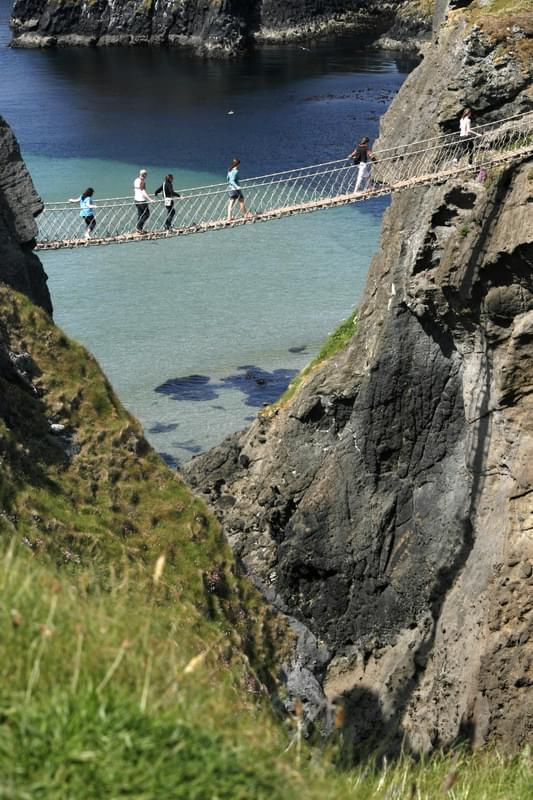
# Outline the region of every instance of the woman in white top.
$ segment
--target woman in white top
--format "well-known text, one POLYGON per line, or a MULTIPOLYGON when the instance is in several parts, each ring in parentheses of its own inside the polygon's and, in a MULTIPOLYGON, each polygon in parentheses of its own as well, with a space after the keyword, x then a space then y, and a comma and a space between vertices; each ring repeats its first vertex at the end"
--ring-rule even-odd
POLYGON ((150 212, 148 207, 148 203, 153 201, 146 191, 145 182, 147 171, 143 168, 134 182, 134 200, 137 210, 138 216, 136 228, 137 233, 142 234, 144 225, 150 216, 150 212))
POLYGON ((471 108, 465 108, 460 120, 460 140, 464 148, 468 154, 468 163, 472 165, 472 159, 474 147, 474 136, 480 136, 472 129, 471 122, 471 108))

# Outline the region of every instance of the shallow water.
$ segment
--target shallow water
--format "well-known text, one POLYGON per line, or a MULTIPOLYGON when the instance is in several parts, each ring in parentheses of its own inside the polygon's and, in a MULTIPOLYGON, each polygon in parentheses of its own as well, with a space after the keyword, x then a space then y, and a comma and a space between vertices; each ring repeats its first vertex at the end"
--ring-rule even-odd
MULTIPOLYGON (((182 462, 247 423, 264 403, 271 402, 316 353, 324 339, 359 301, 372 252, 376 249, 385 200, 376 201, 225 231, 167 240, 40 254, 49 277, 56 322, 93 351, 125 405, 140 419, 152 444, 172 463, 182 462)), ((224 180, 228 160, 237 153, 242 159, 242 177, 345 156, 360 135, 376 136, 378 120, 412 65, 395 59, 390 53, 363 50, 364 42, 352 39, 266 48, 241 62, 203 62, 183 52, 153 48, 96 50, 20 51, 0 47, 0 111, 15 130, 38 190, 46 201, 75 196, 91 184, 97 197, 127 195, 139 167, 148 168, 148 190, 154 190, 167 170, 174 172, 176 188, 224 180)), ((7 2, 0 0, 0 45, 6 43, 7 2)))

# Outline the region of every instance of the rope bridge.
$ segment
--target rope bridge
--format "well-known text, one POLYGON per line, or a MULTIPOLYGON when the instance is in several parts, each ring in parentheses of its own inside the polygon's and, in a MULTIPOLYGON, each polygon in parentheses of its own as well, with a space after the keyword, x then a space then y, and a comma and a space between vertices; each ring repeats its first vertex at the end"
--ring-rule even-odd
MULTIPOLYGON (((533 111, 476 127, 475 134, 467 142, 453 133, 373 152, 376 159, 371 165, 371 173, 361 191, 354 191, 359 168, 346 159, 287 170, 240 181, 250 215, 227 220, 228 188, 226 184, 216 184, 179 190, 180 197, 175 199, 175 214, 170 232, 164 228, 168 212, 163 199, 149 204, 150 216, 142 235, 136 232, 137 210, 131 197, 110 198, 95 202, 96 229, 90 240, 84 237, 84 227, 79 208, 62 202, 48 203, 37 220, 39 228, 36 249, 57 249, 154 239, 220 229, 343 205, 404 190, 419 185, 435 183, 459 174, 519 159, 533 154, 533 111), (467 150, 471 150, 470 164, 467 150)), ((238 213, 238 203, 232 210, 238 213)))

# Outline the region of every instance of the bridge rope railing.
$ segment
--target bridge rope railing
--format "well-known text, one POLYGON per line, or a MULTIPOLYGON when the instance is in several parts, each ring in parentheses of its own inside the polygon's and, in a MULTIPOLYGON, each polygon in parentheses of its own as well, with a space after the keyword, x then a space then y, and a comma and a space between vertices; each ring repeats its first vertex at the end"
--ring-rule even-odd
MULTIPOLYGON (((500 121, 478 126, 470 140, 461 139, 454 133, 380 149, 373 150, 376 161, 371 164, 370 174, 355 192, 359 167, 346 158, 272 173, 240 181, 250 217, 236 216, 227 222, 228 185, 221 183, 178 190, 181 197, 175 199, 171 232, 165 230, 168 211, 163 199, 149 204, 150 216, 145 225, 144 238, 158 238, 234 226, 252 220, 262 220, 354 202, 407 189, 416 185, 438 181, 459 173, 522 157, 533 152, 533 112, 529 111, 500 121)), ((138 212, 131 196, 94 200, 96 228, 91 239, 83 239, 84 227, 78 206, 62 202, 47 203, 37 221, 39 229, 37 249, 54 249, 84 245, 137 240, 142 237, 135 233, 138 212)))

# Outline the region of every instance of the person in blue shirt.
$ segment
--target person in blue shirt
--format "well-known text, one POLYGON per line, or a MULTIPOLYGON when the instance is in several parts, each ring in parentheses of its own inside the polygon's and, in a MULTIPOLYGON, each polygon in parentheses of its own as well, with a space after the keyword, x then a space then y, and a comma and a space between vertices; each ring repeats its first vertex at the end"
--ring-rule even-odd
POLYGON ((68 201, 74 203, 79 202, 80 206, 80 217, 84 220, 86 227, 85 238, 89 239, 92 232, 96 226, 96 222, 94 214, 95 205, 93 204, 92 199, 94 192, 94 188, 88 187, 79 198, 70 198, 68 201))
POLYGON ((229 200, 228 206, 227 219, 229 223, 232 219, 232 213, 234 205, 238 201, 240 206, 241 214, 244 216, 249 217, 253 216, 246 209, 244 197, 239 182, 239 173, 240 159, 234 158, 229 167, 227 175, 229 200))

